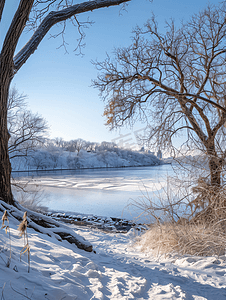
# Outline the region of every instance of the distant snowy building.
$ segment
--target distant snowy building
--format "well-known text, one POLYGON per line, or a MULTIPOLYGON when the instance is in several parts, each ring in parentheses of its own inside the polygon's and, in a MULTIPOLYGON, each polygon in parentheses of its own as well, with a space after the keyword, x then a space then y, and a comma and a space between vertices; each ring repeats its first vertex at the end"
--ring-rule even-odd
POLYGON ((157 158, 160 159, 162 159, 162 154, 161 150, 158 150, 157 154, 157 158))

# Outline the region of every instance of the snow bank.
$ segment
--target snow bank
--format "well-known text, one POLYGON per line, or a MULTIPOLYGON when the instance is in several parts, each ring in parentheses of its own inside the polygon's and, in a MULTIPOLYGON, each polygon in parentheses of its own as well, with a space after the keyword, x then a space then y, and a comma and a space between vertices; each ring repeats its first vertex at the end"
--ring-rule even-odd
POLYGON ((217 257, 175 256, 166 258, 162 257, 154 258, 150 252, 141 252, 139 247, 135 244, 136 232, 131 230, 126 234, 107 233, 94 229, 70 225, 69 229, 82 236, 92 244, 96 253, 83 251, 65 241, 61 242, 54 238, 36 232, 28 227, 28 236, 31 249, 31 269, 28 275, 27 270, 27 261, 24 253, 20 262, 20 252, 23 246, 23 240, 19 238, 17 229, 18 223, 11 217, 9 221, 11 230, 12 248, 12 256, 10 268, 5 267, 9 254, 9 240, 3 229, 0 233, 0 294, 2 300, 20 300, 27 299, 38 300, 42 299, 55 300, 72 300, 77 299, 84 300, 97 299, 127 300, 134 299, 169 299, 222 300, 226 299, 226 256, 217 257))

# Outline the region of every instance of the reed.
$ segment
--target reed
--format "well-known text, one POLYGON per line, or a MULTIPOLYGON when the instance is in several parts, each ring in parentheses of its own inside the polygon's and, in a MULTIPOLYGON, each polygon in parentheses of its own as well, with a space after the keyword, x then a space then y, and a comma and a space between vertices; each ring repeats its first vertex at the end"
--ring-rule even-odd
POLYGON ((21 222, 18 227, 18 229, 20 232, 20 237, 24 236, 24 246, 20 252, 20 261, 21 259, 22 254, 27 253, 28 261, 28 274, 30 271, 30 248, 28 239, 27 228, 27 212, 25 212, 23 216, 23 220, 21 222))
POLYGON ((1 229, 5 229, 6 235, 8 232, 9 237, 10 253, 10 258, 9 256, 8 260, 6 264, 6 267, 10 268, 8 267, 10 267, 11 259, 11 238, 10 231, 9 222, 7 210, 5 210, 3 215, 2 218, 2 225, 1 229), (8 222, 8 224, 7 226, 5 222, 8 222))

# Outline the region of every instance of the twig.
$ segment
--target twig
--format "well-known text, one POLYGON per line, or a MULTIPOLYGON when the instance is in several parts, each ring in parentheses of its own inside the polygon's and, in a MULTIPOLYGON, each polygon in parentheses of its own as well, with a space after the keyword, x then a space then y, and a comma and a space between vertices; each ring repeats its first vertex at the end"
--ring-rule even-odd
POLYGON ((2 291, 1 300, 5 300, 4 295, 3 294, 6 283, 7 282, 5 282, 2 288, 2 291))
POLYGON ((10 286, 13 291, 20 295, 21 295, 26 298, 30 300, 31 300, 31 298, 15 290, 12 286, 11 281, 10 282, 10 286))

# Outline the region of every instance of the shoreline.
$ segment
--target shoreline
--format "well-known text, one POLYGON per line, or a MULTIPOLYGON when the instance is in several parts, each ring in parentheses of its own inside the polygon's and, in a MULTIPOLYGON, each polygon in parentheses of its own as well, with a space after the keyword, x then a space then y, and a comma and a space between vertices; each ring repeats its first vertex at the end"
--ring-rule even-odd
POLYGON ((81 214, 76 214, 72 212, 61 212, 51 211, 53 212, 42 213, 54 219, 55 220, 60 221, 66 223, 93 228, 107 232, 118 233, 126 233, 132 229, 132 228, 138 231, 142 232, 147 230, 148 229, 150 225, 147 224, 137 223, 134 222, 126 219, 111 217, 81 214))
POLYGON ((162 163, 150 165, 145 165, 133 166, 129 166, 111 167, 112 166, 106 167, 102 167, 84 168, 80 168, 72 169, 68 168, 54 169, 47 169, 25 170, 13 170, 10 172, 15 173, 22 173, 39 172, 46 172, 63 171, 69 171, 86 170, 92 170, 105 169, 103 170, 110 169, 116 169, 133 168, 137 168, 142 167, 140 168, 147 167, 151 167, 164 165, 173 164, 170 162, 162 162, 162 163))

